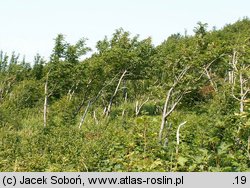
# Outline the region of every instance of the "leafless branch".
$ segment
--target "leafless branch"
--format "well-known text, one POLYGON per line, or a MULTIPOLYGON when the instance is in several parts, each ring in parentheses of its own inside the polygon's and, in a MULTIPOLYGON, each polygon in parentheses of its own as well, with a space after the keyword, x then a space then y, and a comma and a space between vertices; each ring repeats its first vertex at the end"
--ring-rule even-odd
POLYGON ((113 94, 110 99, 110 101, 105 113, 106 117, 108 116, 111 110, 111 105, 112 107, 113 100, 115 97, 118 91, 120 85, 123 78, 127 72, 127 70, 125 70, 121 76, 119 80, 116 88, 113 94))

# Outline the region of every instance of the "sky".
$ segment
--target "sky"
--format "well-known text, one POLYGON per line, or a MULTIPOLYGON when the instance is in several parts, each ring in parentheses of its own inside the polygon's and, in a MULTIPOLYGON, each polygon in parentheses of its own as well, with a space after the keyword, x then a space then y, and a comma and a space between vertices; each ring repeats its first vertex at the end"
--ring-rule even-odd
POLYGON ((87 45, 94 49, 97 41, 102 39, 106 36, 111 37, 115 30, 121 27, 126 31, 128 31, 133 35, 139 34, 141 39, 152 37, 154 45, 158 45, 166 39, 170 35, 178 32, 184 34, 185 28, 190 35, 198 21, 208 24, 211 27, 221 28, 226 24, 233 23, 246 16, 250 18, 250 0, 0 0, 0 50, 11 54, 13 50, 21 56, 25 55, 26 60, 32 62, 35 55, 38 53, 47 60, 53 48, 55 36, 60 33, 64 34, 67 41, 73 44, 82 37, 88 38, 87 45))

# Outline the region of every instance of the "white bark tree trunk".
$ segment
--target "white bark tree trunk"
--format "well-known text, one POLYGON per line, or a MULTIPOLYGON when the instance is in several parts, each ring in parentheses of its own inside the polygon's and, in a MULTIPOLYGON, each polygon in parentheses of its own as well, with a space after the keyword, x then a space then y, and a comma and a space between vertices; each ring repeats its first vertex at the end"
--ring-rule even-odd
POLYGON ((179 151, 180 137, 179 139, 180 135, 180 128, 187 123, 185 122, 187 121, 183 122, 180 124, 179 124, 176 134, 176 145, 177 143, 176 148, 176 153, 178 156, 179 151))
POLYGON ((244 82, 242 77, 242 73, 241 72, 239 78, 240 76, 240 113, 243 113, 244 111, 244 97, 245 99, 244 92, 244 82))
POLYGON ((105 112, 105 114, 106 118, 109 114, 110 113, 113 101, 113 100, 115 97, 117 93, 120 86, 121 82, 123 78, 127 72, 127 70, 125 70, 121 76, 119 80, 116 88, 112 96, 111 96, 109 104, 105 112))
POLYGON ((247 84, 250 82, 250 78, 245 78, 248 76, 244 75, 244 71, 246 71, 248 70, 250 66, 246 66, 245 64, 238 64, 238 62, 237 51, 234 50, 232 57, 232 66, 231 79, 232 91, 232 95, 240 104, 240 110, 239 108, 240 113, 244 113, 244 107, 246 102, 246 98, 250 90, 250 88, 247 84), (239 90, 236 96, 235 94, 235 90, 236 80, 237 76, 238 76, 240 91, 239 90))
POLYGON ((135 114, 137 117, 139 115, 140 111, 143 106, 143 105, 147 103, 149 99, 149 96, 145 101, 140 104, 139 105, 139 101, 136 101, 135 114))
POLYGON ((47 125, 47 113, 48 99, 48 73, 47 76, 44 89, 44 93, 45 97, 44 102, 44 113, 43 117, 44 121, 44 127, 48 126, 47 125))
MULTIPOLYGON (((95 97, 89 100, 87 107, 86 107, 83 115, 79 124, 79 129, 81 128, 83 124, 89 108, 99 97, 104 89, 109 85, 115 80, 116 76, 109 82, 109 83, 103 86, 95 97)), ((82 107, 84 103, 84 99, 81 104, 82 107)))
POLYGON ((169 117, 176 107, 178 103, 179 103, 183 96, 186 92, 184 91, 179 94, 179 96, 174 99, 172 99, 172 98, 174 91, 175 88, 179 83, 185 75, 188 70, 191 67, 187 67, 182 70, 182 71, 175 80, 173 84, 169 90, 167 92, 165 101, 163 110, 161 124, 159 134, 159 142, 163 141, 162 140, 163 132, 165 125, 166 122, 168 117, 169 117), (170 103, 171 101, 171 105, 170 103))
POLYGON ((79 125, 79 130, 81 128, 87 114, 89 108, 91 104, 91 101, 89 101, 87 107, 85 109, 84 113, 82 117, 79 125))

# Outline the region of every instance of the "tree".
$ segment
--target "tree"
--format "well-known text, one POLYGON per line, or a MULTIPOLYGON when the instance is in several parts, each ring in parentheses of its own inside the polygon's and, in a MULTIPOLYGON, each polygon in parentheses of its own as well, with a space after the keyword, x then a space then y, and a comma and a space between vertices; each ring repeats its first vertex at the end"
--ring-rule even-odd
MULTIPOLYGON (((165 127, 165 122, 166 124, 167 119, 175 109, 177 105, 181 100, 184 94, 189 91, 181 89, 183 90, 181 91, 176 90, 177 86, 182 82, 184 77, 186 76, 187 72, 190 68, 191 67, 187 66, 178 74, 180 75, 176 75, 174 80, 173 83, 169 89, 166 94, 166 97, 163 109, 161 124, 159 134, 159 142, 161 142, 162 141, 163 131, 165 127)), ((166 141, 167 143, 168 139, 166 136, 166 141)))
POLYGON ((50 84, 53 89, 53 97, 59 98, 64 95, 68 93, 72 88, 72 87, 76 87, 77 83, 76 80, 80 79, 78 77, 77 79, 75 72, 77 71, 76 68, 79 68, 78 64, 80 63, 79 58, 86 54, 91 49, 85 46, 87 45, 85 44, 86 40, 85 38, 80 39, 76 44, 72 45, 66 42, 63 35, 59 34, 56 38, 55 41, 55 45, 50 59, 51 59, 47 66, 50 71, 50 80, 51 78, 50 84))
POLYGON ((44 72, 44 66, 46 62, 38 53, 34 58, 34 63, 32 71, 32 73, 36 80, 38 80, 42 79, 44 72))
MULTIPOLYGON (((106 110, 110 109, 110 100, 113 104, 114 94, 117 95, 118 86, 122 85, 122 90, 121 97, 116 96, 116 100, 120 99, 119 103, 120 102, 127 101, 128 96, 136 98, 137 94, 144 91, 140 88, 140 84, 149 77, 149 70, 151 66, 150 60, 151 56, 154 52, 154 48, 152 44, 151 38, 149 38, 139 41, 139 36, 131 37, 129 32, 127 32, 120 28, 113 35, 111 39, 106 38, 105 36, 104 40, 97 42, 97 46, 98 52, 94 56, 94 58, 102 62, 100 66, 104 66, 104 75, 109 76, 101 79, 108 80, 116 75, 123 75, 124 72, 126 72, 126 76, 122 76, 122 80, 116 85, 114 84, 109 87, 105 97, 105 108, 106 110)), ((134 98, 130 98, 131 101, 134 98)))
POLYGON ((234 51, 232 56, 232 60, 231 63, 233 71, 231 73, 230 80, 232 87, 232 95, 235 99, 239 101, 240 105, 240 113, 243 113, 245 104, 246 103, 248 102, 247 97, 249 96, 250 90, 250 74, 249 70, 250 68, 250 64, 248 60, 247 61, 243 60, 245 59, 243 56, 243 59, 239 58, 238 52, 236 51, 234 51))
POLYGON ((249 72, 250 66, 250 58, 249 54, 250 50, 250 39, 248 34, 249 32, 249 28, 250 24, 248 19, 244 19, 244 20, 238 22, 234 25, 230 26, 227 27, 231 34, 235 32, 236 33, 238 34, 232 37, 230 42, 228 46, 229 46, 229 50, 228 54, 229 58, 229 64, 228 79, 230 86, 231 84, 232 95, 239 103, 240 108, 239 109, 240 113, 243 113, 245 105, 248 101, 249 94, 250 90, 250 76, 249 72), (240 27, 241 29, 238 28, 240 27))
POLYGON ((79 62, 79 58, 86 54, 89 50, 90 51, 92 50, 88 47, 86 47, 86 41, 87 39, 85 38, 80 39, 75 45, 72 45, 68 44, 67 47, 65 54, 65 61, 70 62, 72 64, 80 63, 79 62))
POLYGON ((58 62, 64 58, 65 56, 65 52, 68 44, 66 43, 65 38, 63 34, 58 34, 56 38, 55 39, 55 43, 52 54, 51 53, 50 61, 53 62, 57 63, 58 62))

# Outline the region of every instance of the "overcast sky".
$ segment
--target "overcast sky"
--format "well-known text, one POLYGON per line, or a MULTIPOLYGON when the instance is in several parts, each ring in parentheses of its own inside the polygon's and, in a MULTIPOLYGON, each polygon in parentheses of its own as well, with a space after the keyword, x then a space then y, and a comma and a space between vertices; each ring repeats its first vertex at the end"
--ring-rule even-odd
POLYGON ((53 40, 57 34, 61 33, 65 35, 68 42, 74 43, 80 38, 85 37, 89 39, 87 43, 93 49, 97 41, 103 39, 105 35, 109 36, 118 28, 123 27, 125 31, 130 31, 132 35, 140 34, 141 38, 145 38, 149 36, 153 37, 153 43, 157 45, 164 41, 169 35, 179 32, 183 34, 186 28, 190 35, 198 20, 209 24, 210 28, 214 26, 220 28, 227 23, 232 23, 245 16, 250 17, 250 0, 0 0, 0 17, 1 21, 0 32, 0 50, 10 53, 13 51, 25 55, 27 60, 32 61, 35 54, 39 53, 47 59, 53 47, 53 40))

